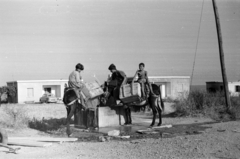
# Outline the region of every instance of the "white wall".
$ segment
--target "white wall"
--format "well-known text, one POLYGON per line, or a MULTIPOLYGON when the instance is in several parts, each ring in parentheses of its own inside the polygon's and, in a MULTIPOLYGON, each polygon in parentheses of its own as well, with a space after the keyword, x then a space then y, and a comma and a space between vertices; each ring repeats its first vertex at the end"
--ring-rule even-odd
POLYGON ((30 101, 39 102, 40 97, 42 97, 42 96, 45 92, 44 93, 44 88, 51 88, 54 95, 59 98, 63 98, 64 88, 64 84, 68 82, 66 80, 58 81, 43 81, 39 80, 41 81, 17 81, 18 97, 18 103, 25 103, 26 101, 30 101), (33 96, 28 96, 28 89, 31 88, 33 89, 33 96))
POLYGON ((149 81, 152 82, 157 83, 155 84, 160 84, 165 86, 165 95, 164 93, 165 98, 168 97, 174 99, 181 97, 181 96, 186 97, 188 95, 190 88, 190 77, 186 76, 151 76, 150 78, 149 76, 149 81))
POLYGON ((229 89, 229 93, 230 92, 232 96, 238 96, 240 93, 240 92, 236 92, 236 86, 240 86, 240 82, 229 82, 228 85, 229 89))

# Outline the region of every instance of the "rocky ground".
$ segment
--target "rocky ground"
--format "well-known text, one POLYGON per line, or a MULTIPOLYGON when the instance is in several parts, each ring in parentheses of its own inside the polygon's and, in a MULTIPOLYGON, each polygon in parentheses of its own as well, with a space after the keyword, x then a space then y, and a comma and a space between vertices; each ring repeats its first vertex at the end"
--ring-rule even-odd
MULTIPOLYGON (((136 133, 135 128, 139 126, 141 115, 137 114, 133 114, 135 123, 131 126, 121 126, 121 135, 130 135, 130 139, 122 139, 111 137, 109 141, 103 142, 99 141, 99 136, 107 136, 103 133, 93 132, 84 132, 77 130, 73 130, 73 137, 79 138, 79 141, 75 142, 59 144, 55 143, 51 146, 42 148, 32 147, 22 147, 18 154, 7 153, 7 149, 0 147, 0 158, 12 159, 44 159, 48 158, 81 159, 123 159, 128 158, 135 159, 160 159, 158 158, 167 159, 180 158, 185 159, 200 158, 204 159, 209 158, 232 159, 236 159, 240 158, 240 121, 216 122, 210 119, 200 117, 196 118, 181 118, 163 117, 163 125, 167 125, 171 124, 172 128, 163 128, 154 130, 155 133, 151 133, 152 131, 142 134, 136 133)), ((10 136, 49 136, 49 133, 47 134, 41 131, 27 128, 16 132, 8 131, 10 136)), ((50 135, 56 137, 67 137, 63 133, 66 128, 62 128, 56 133, 50 135)), ((151 117, 149 118, 144 118, 146 129, 151 117)))

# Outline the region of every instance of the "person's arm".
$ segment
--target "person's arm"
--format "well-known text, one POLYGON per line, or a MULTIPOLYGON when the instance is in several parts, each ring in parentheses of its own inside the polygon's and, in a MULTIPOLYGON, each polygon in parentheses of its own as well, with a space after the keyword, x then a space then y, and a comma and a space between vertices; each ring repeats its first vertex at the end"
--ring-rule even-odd
POLYGON ((79 72, 76 72, 75 76, 76 84, 79 88, 82 88, 82 80, 81 82, 82 78, 79 72))
POLYGON ((126 85, 127 80, 127 76, 126 75, 123 71, 119 71, 120 75, 124 78, 123 81, 124 82, 122 82, 120 87, 122 87, 125 83, 126 85))
POLYGON ((138 73, 138 69, 135 74, 131 83, 133 86, 134 80, 136 77, 138 73))
POLYGON ((138 73, 138 69, 135 74, 131 83, 131 92, 133 95, 134 91, 133 93, 133 88, 134 80, 138 73))
POLYGON ((125 76, 123 81, 120 87, 122 87, 125 83, 126 85, 127 79, 127 77, 125 76))
POLYGON ((106 82, 109 83, 111 80, 112 82, 112 76, 110 75, 108 75, 108 78, 106 82))

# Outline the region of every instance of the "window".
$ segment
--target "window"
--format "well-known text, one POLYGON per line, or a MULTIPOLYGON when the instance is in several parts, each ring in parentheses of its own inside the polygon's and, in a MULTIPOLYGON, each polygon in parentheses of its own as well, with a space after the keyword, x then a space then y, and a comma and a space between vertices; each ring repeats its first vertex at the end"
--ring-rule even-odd
POLYGON ((238 85, 236 86, 235 87, 236 92, 240 92, 240 86, 238 85))
POLYGON ((32 88, 27 88, 27 97, 34 97, 34 89, 32 88))

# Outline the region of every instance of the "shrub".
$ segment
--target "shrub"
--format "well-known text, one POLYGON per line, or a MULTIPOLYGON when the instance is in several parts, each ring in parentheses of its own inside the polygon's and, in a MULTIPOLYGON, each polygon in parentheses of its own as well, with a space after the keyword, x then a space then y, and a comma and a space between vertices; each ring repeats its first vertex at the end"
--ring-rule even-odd
POLYGON ((224 94, 223 92, 209 93, 205 91, 201 90, 193 90, 195 91, 191 91, 187 97, 182 96, 176 101, 174 101, 176 110, 175 114, 178 116, 185 116, 192 115, 190 116, 201 115, 199 114, 204 115, 212 118, 216 120, 227 120, 240 118, 240 96, 236 97, 230 97, 232 108, 230 111, 227 110, 225 100, 224 94))
POLYGON ((1 109, 0 113, 1 111, 0 123, 2 126, 11 128, 20 129, 28 126, 29 117, 28 119, 25 109, 20 106, 8 105, 2 105, 0 109, 1 109))
POLYGON ((15 97, 17 92, 17 88, 14 86, 3 86, 1 87, 0 88, 0 93, 7 92, 9 92, 9 94, 11 97, 15 97))
MULTIPOLYGON (((46 131, 46 132, 50 131, 54 131, 60 129, 64 124, 65 126, 66 119, 64 118, 59 119, 55 119, 51 118, 52 119, 46 119, 42 118, 42 120, 41 120, 34 118, 30 121, 29 122, 29 127, 35 129, 42 131, 46 131)), ((71 122, 72 123, 73 123, 72 119, 71 122)))

